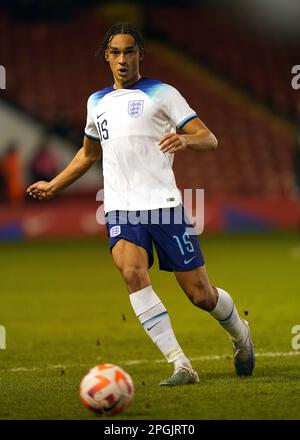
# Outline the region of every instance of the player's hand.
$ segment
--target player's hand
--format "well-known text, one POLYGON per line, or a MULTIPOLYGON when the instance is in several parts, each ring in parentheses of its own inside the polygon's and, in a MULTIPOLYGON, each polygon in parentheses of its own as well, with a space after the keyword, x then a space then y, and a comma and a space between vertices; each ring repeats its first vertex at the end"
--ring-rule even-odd
POLYGON ((166 153, 175 153, 176 151, 180 151, 186 149, 187 145, 187 140, 185 135, 179 135, 176 133, 169 133, 162 138, 159 143, 161 152, 166 153))
POLYGON ((43 200, 47 200, 53 198, 56 194, 49 182, 43 181, 39 181, 29 186, 26 192, 30 196, 35 199, 43 200))

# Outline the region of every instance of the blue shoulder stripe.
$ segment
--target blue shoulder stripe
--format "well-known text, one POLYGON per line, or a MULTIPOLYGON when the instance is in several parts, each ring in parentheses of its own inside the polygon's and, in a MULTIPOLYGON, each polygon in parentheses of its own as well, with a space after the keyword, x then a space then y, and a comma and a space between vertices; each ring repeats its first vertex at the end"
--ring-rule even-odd
POLYGON ((96 105, 98 101, 102 99, 105 95, 113 91, 115 89, 111 86, 109 86, 92 94, 89 99, 90 99, 93 104, 96 105))

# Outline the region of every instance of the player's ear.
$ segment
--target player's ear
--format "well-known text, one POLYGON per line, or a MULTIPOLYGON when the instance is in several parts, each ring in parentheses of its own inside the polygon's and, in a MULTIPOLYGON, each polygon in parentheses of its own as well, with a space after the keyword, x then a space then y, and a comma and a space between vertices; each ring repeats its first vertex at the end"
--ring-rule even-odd
POLYGON ((143 62, 142 61, 144 57, 144 52, 143 51, 139 51, 139 62, 143 62))
POLYGON ((108 52, 106 49, 104 53, 105 60, 108 64, 109 61, 108 60, 108 52))

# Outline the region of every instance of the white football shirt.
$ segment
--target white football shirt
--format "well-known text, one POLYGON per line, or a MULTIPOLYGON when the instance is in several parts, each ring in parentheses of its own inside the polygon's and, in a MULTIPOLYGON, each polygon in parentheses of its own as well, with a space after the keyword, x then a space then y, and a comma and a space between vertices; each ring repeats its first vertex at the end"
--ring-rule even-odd
POLYGON ((94 93, 89 97, 87 107, 87 121, 85 129, 85 135, 90 138, 101 142, 103 152, 104 206, 105 213, 115 210, 148 210, 176 206, 182 202, 180 192, 177 187, 172 167, 174 158, 174 154, 160 152, 159 142, 162 137, 169 133, 176 132, 176 127, 181 128, 189 121, 197 116, 179 92, 173 87, 160 81, 145 78, 141 79, 126 89, 115 89, 111 86, 94 93))

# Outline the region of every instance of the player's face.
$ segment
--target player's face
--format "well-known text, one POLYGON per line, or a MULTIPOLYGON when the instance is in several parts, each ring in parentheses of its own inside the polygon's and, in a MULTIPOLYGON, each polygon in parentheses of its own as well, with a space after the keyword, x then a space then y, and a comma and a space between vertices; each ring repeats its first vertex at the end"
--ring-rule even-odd
POLYGON ((139 63, 142 59, 142 55, 139 50, 139 48, 134 39, 130 34, 119 34, 114 36, 111 40, 105 53, 105 57, 109 64, 117 86, 125 86, 135 82, 140 78, 139 67, 139 63))

